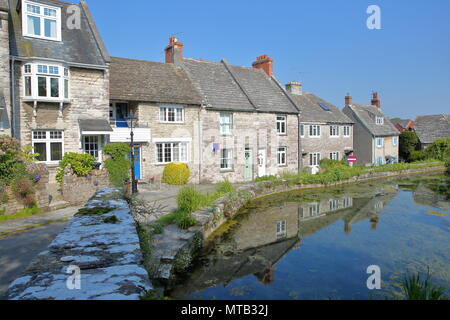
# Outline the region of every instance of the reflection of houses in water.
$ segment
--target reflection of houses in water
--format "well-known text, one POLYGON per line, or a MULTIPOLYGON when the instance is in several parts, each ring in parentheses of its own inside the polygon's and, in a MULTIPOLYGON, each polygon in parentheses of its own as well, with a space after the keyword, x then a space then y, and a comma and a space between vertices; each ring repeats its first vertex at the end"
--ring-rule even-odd
POLYGON ((430 206, 439 209, 448 211, 450 209, 448 200, 445 195, 440 195, 432 190, 424 183, 420 183, 417 187, 413 194, 413 198, 416 203, 422 205, 430 206))

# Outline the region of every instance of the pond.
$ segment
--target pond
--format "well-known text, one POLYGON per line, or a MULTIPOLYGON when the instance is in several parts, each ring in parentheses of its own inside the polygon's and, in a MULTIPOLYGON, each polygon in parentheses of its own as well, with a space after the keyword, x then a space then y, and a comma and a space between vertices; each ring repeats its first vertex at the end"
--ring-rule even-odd
POLYGON ((202 257, 187 277, 167 292, 173 299, 235 299, 382 299, 399 297, 401 281, 406 274, 431 271, 433 282, 450 289, 450 198, 449 179, 439 175, 422 175, 405 178, 389 179, 324 189, 291 192, 267 197, 251 203, 235 218, 234 225, 227 233, 215 239, 215 247, 202 257), (367 285, 367 268, 373 265, 380 266, 382 282, 381 290, 368 290, 367 285))

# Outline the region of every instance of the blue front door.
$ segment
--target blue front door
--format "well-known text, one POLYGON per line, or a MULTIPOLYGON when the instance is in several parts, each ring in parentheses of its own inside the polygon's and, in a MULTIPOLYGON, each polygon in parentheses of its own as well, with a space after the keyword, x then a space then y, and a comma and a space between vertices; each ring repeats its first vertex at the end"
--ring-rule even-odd
POLYGON ((134 165, 135 179, 140 180, 141 178, 141 164, 140 166, 141 160, 141 147, 139 146, 135 146, 134 149, 134 165))

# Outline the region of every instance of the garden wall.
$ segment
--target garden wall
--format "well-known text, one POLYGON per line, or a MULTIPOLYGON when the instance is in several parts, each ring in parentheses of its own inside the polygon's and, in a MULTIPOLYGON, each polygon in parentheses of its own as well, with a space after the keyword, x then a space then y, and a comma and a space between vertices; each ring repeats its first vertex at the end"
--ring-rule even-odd
POLYGON ((80 205, 87 201, 100 189, 106 188, 110 186, 109 180, 109 176, 107 170, 95 170, 85 177, 84 176, 80 177, 72 173, 70 169, 66 170, 64 177, 63 176, 62 191, 63 199, 73 206, 80 205))

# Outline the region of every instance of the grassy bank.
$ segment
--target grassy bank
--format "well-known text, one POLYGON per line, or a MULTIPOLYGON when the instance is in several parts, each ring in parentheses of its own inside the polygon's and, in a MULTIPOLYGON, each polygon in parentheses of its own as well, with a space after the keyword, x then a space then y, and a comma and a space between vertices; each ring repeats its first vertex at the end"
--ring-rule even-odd
POLYGON ((25 218, 36 215, 42 214, 42 212, 38 207, 34 206, 35 207, 21 209, 21 210, 14 214, 8 215, 0 214, 0 223, 11 220, 13 220, 25 218))

